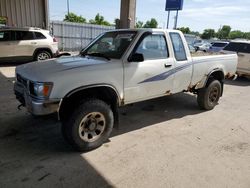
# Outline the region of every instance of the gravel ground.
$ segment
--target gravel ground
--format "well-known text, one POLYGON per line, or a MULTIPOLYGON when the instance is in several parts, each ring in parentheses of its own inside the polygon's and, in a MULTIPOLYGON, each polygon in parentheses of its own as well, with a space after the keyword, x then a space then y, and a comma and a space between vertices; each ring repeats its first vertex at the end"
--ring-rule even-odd
POLYGON ((139 103, 120 109, 120 126, 114 130, 110 139, 101 147, 93 151, 86 153, 75 152, 62 138, 60 130, 60 124, 54 116, 49 116, 36 118, 27 113, 25 109, 17 110, 18 103, 13 94, 14 66, 0 67, 0 100, 1 104, 0 113, 0 188, 11 187, 15 188, 22 187, 106 187, 165 187, 230 188, 250 188, 250 80, 241 78, 236 81, 227 81, 225 86, 224 95, 214 110, 210 111, 202 111, 198 109, 195 96, 185 93, 139 103))

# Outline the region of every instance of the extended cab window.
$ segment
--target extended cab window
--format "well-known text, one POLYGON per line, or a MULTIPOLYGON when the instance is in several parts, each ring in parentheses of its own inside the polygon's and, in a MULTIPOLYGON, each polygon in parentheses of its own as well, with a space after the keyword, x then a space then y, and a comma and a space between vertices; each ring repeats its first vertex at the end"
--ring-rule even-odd
POLYGON ((162 34, 151 34, 144 36, 136 50, 135 53, 143 54, 144 58, 144 60, 157 59, 163 59, 168 58, 168 50, 166 40, 164 35, 162 34))
POLYGON ((187 58, 185 50, 182 39, 181 38, 179 34, 177 33, 170 33, 171 40, 173 45, 175 57, 177 61, 183 61, 187 60, 187 58))

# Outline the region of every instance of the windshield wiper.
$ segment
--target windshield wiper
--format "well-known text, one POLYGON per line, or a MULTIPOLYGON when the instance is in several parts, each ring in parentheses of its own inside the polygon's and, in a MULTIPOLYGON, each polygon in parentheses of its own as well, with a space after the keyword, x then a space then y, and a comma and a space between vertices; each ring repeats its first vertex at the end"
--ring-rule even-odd
POLYGON ((95 52, 93 53, 87 53, 83 55, 86 56, 86 55, 91 56, 102 57, 108 60, 110 60, 110 58, 104 54, 102 53, 95 52))

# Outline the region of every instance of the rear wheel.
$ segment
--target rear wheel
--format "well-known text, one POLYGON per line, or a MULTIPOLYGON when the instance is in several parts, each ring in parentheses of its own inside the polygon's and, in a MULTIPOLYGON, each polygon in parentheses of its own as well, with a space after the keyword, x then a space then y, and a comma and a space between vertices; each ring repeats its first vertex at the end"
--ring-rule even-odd
POLYGON ((102 145, 109 137, 111 133, 113 126, 114 122, 114 118, 113 113, 109 105, 102 101, 97 99, 92 99, 82 103, 73 113, 68 119, 63 122, 62 129, 63 134, 66 140, 75 148, 80 151, 88 151, 96 148, 102 145))
POLYGON ((48 51, 42 50, 43 51, 39 51, 36 53, 35 60, 38 61, 43 61, 51 58, 52 57, 50 53, 48 51))
POLYGON ((205 88, 200 89, 198 92, 197 102, 201 109, 208 110, 212 110, 218 103, 220 96, 221 98, 222 87, 221 83, 217 80, 211 80, 207 87, 205 88))

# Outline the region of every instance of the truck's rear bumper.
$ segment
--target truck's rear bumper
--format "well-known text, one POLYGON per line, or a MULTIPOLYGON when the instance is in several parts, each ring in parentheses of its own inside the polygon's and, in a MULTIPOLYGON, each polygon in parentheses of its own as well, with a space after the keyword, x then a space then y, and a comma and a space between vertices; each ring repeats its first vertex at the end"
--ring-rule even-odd
POLYGON ((17 100, 19 100, 20 103, 27 108, 28 112, 35 115, 46 115, 51 114, 57 112, 59 108, 60 100, 48 100, 44 101, 33 99, 28 93, 25 88, 22 84, 16 82, 14 85, 14 90, 17 100))

